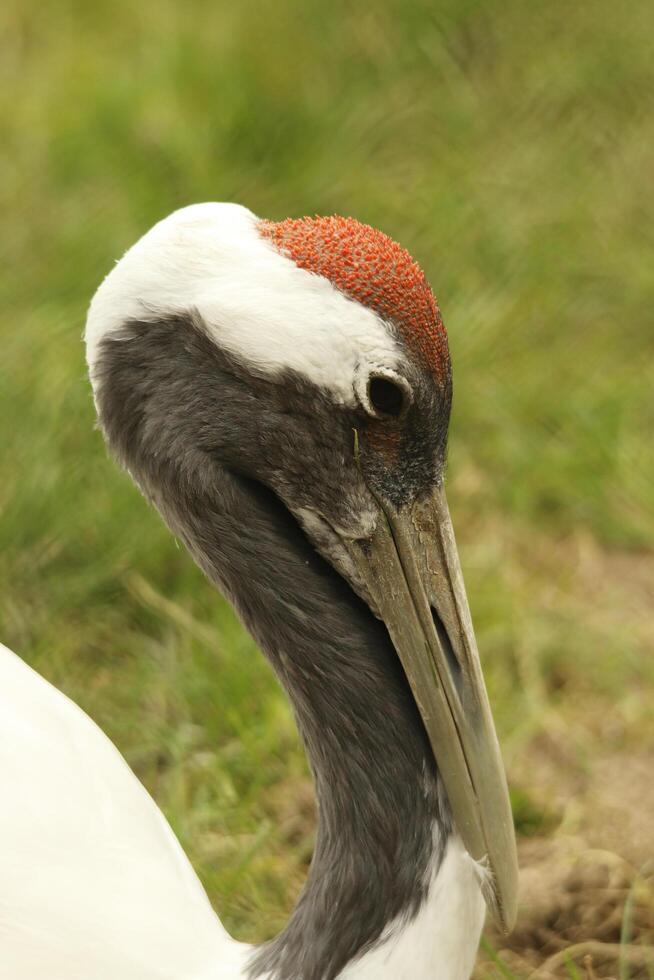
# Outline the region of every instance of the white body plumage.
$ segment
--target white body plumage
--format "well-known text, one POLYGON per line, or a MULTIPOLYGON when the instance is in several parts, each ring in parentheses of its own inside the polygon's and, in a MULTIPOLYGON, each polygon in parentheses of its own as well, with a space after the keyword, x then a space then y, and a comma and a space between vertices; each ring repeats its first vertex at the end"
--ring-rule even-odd
MULTIPOLYGON (((251 947, 234 941, 224 930, 189 862, 162 813, 111 742, 81 709, 8 650, 0 645, 0 977, 7 980, 223 980, 243 980, 251 947)), ((484 912, 475 866, 456 839, 452 840, 426 901, 412 922, 391 924, 378 944, 343 970, 342 980, 466 980, 472 969, 484 912)))

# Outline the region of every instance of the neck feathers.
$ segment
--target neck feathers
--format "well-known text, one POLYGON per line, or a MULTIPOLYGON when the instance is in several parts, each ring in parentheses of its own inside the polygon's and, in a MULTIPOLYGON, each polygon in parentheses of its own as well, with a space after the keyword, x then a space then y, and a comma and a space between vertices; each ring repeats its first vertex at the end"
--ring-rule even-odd
POLYGON ((304 889, 284 931, 254 954, 250 977, 271 976, 278 980, 333 980, 351 962, 380 940, 392 923, 413 921, 428 898, 431 877, 439 867, 450 832, 449 814, 419 716, 385 629, 314 550, 278 499, 255 483, 223 474, 226 485, 181 511, 201 515, 201 523, 177 529, 210 577, 228 594, 272 664, 288 694, 313 771, 317 796, 318 824, 315 851, 304 889))

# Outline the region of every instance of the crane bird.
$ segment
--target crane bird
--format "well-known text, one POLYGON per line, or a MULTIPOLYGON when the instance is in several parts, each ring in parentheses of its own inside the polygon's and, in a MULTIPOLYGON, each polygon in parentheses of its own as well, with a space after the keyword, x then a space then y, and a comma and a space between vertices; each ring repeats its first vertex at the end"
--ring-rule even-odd
POLYGON ((323 217, 264 221, 239 205, 211 203, 181 209, 157 224, 118 261, 91 301, 86 333, 87 358, 100 425, 110 449, 213 583, 227 596, 268 658, 290 699, 314 777, 319 817, 314 855, 300 899, 280 935, 258 947, 230 939, 162 814, 107 738, 82 711, 6 649, 0 659, 0 840, 0 977, 21 980, 466 980, 473 967, 486 904, 506 930, 515 918, 517 863, 506 781, 477 651, 442 481, 452 390, 447 338, 432 290, 410 254, 381 232, 350 218, 323 217))

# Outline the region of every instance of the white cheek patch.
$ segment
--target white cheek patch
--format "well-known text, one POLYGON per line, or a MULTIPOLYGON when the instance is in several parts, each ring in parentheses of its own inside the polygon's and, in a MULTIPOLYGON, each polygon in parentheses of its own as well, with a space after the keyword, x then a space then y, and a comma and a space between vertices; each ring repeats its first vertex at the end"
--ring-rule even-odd
POLYGON ((92 379, 100 343, 128 321, 197 310, 219 347, 244 359, 256 373, 268 376, 290 369, 330 391, 338 403, 354 404, 354 375, 362 370, 391 369, 402 362, 401 351, 388 328, 373 311, 344 296, 326 279, 299 268, 258 233, 256 216, 239 204, 209 203, 183 208, 157 224, 127 252, 102 283, 91 302, 86 329, 87 357, 92 379))

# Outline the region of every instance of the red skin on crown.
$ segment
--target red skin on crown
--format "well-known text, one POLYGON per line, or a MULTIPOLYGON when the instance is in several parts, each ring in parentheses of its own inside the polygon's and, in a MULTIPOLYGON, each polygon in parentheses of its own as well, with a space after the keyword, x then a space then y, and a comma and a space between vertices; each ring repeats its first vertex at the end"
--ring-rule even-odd
POLYGON ((349 297, 370 308, 385 320, 395 324, 410 349, 419 356, 441 383, 448 377, 450 370, 447 336, 435 297, 422 271, 407 250, 383 233, 352 218, 324 217, 289 219, 280 222, 260 221, 259 232, 301 268, 325 277, 349 297))

